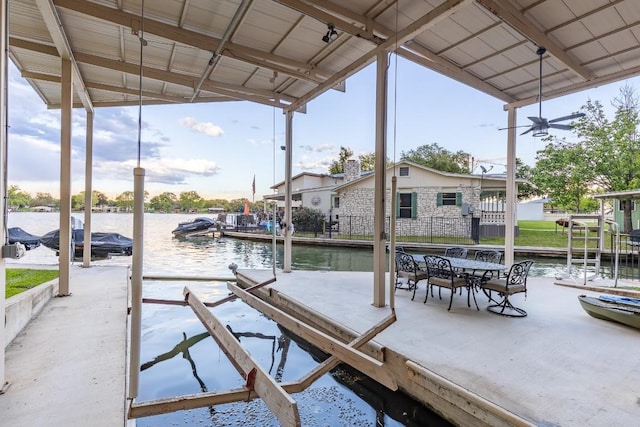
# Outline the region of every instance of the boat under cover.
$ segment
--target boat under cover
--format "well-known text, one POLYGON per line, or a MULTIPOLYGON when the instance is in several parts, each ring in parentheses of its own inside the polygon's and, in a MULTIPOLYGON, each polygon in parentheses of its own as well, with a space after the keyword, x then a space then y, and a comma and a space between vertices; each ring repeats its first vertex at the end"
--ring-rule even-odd
MULTIPOLYGON (((133 240, 118 233, 104 232, 93 232, 91 235, 91 254, 92 258, 104 259, 113 256, 132 256, 133 240)), ((83 258, 84 242, 84 229, 73 229, 71 235, 71 242, 74 252, 74 258, 83 258)), ((44 235, 40 238, 40 242, 45 246, 59 253, 59 230, 54 230, 44 235)))
POLYGON ((34 249, 40 246, 40 237, 31 234, 19 227, 12 227, 7 229, 8 242, 9 244, 20 243, 24 245, 26 250, 34 249))
POLYGON ((174 236, 183 236, 190 235, 207 233, 216 226, 216 221, 210 218, 204 217, 198 217, 191 221, 183 222, 179 222, 178 227, 171 231, 174 236))
POLYGON ((634 298, 605 296, 595 297, 589 297, 581 294, 578 298, 583 309, 590 315, 595 318, 607 320, 624 324, 635 328, 640 329, 640 299, 634 298))

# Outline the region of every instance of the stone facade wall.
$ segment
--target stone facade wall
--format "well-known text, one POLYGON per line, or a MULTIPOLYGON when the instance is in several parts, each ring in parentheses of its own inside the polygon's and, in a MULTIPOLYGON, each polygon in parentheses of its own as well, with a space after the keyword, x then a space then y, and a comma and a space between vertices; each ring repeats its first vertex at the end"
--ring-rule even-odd
POLYGON ((360 177, 361 173, 360 168, 360 164, 359 160, 355 159, 348 159, 344 164, 344 182, 349 182, 354 180, 360 177))
MULTIPOLYGON (((417 193, 417 215, 416 219, 408 218, 398 218, 396 224, 396 232, 398 236, 423 234, 428 230, 437 228, 438 234, 443 233, 454 236, 466 236, 470 234, 469 221, 463 221, 464 218, 469 218, 473 215, 462 217, 462 206, 437 206, 437 194, 441 192, 454 192, 453 190, 436 187, 421 187, 410 189, 400 189, 399 193, 412 192, 417 193)), ((351 230, 352 234, 373 235, 374 202, 374 189, 368 188, 352 188, 340 193, 340 230, 351 230)), ((462 194, 462 202, 468 204, 475 210, 473 214, 480 215, 479 205, 480 201, 478 191, 471 187, 459 187, 454 191, 462 194)), ((385 198, 385 217, 389 218, 391 213, 391 191, 387 190, 385 198)))

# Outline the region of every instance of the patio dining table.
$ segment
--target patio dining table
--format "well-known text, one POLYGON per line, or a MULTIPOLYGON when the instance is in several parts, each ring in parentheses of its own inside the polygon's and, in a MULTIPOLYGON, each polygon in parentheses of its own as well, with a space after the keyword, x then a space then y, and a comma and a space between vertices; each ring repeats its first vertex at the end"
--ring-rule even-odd
MULTIPOLYGON (((440 256, 450 261, 451 265, 454 269, 469 271, 493 271, 502 272, 506 270, 506 266, 503 264, 495 263, 463 258, 448 257, 440 256)), ((424 265, 424 254, 413 254, 412 256, 417 263, 424 265)))
MULTIPOLYGON (((494 263, 472 259, 450 257, 440 256, 448 260, 449 260, 452 267, 454 269, 465 273, 465 279, 469 289, 469 293, 473 293, 474 300, 475 302, 475 294, 481 287, 484 275, 487 272, 496 272, 500 274, 506 270, 506 266, 504 264, 494 263), (480 272, 480 276, 473 273, 480 272)), ((418 265, 425 266, 425 254, 411 254, 418 265)), ((492 301, 491 295, 485 291, 485 295, 492 301)))

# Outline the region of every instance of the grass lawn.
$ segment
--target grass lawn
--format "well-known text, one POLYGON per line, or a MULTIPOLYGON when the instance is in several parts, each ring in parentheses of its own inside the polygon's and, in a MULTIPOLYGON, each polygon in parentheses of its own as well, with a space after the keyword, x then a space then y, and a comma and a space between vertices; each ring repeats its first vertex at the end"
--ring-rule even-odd
POLYGON ((9 269, 6 269, 6 298, 8 298, 41 284, 57 278, 59 274, 58 270, 27 269, 19 268, 13 268, 9 269))

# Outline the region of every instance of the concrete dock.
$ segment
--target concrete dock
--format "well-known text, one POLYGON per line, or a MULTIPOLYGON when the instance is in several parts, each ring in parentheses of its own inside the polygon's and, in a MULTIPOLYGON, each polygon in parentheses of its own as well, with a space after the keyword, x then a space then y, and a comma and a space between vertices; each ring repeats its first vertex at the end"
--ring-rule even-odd
POLYGON ((6 380, 11 384, 6 393, 0 396, 0 426, 38 427, 43 426, 100 426, 109 427, 125 425, 125 389, 127 294, 126 267, 94 266, 88 269, 73 265, 71 269, 70 296, 53 298, 6 349, 6 380))
MULTIPOLYGON (((417 393, 422 390, 413 367, 419 365, 432 377, 443 378, 428 404, 458 412, 455 422, 464 425, 610 426, 637 425, 640 415, 640 331, 626 326, 593 318, 584 312, 577 299, 579 294, 599 295, 584 289, 555 285, 552 279, 531 277, 528 282, 528 297, 518 294, 513 297, 513 304, 529 312, 526 318, 507 318, 486 311, 487 299, 481 292, 478 296, 479 310, 467 307, 466 295, 455 295, 451 311, 447 311, 449 291, 443 289, 443 299, 432 298, 424 305, 425 282, 421 282, 415 301, 411 301, 412 292, 400 289, 395 292, 396 322, 375 338, 376 343, 385 348, 385 355, 396 367, 395 372, 407 391, 417 393), (494 419, 491 410, 501 415, 494 419)), ((285 296, 287 306, 302 313, 317 312, 321 317, 335 320, 349 330, 363 332, 389 314, 390 308, 373 308, 373 273, 316 272, 296 271, 278 274, 272 289, 285 296)), ((271 271, 253 271, 238 272, 257 283, 271 276, 271 271)))
MULTIPOLYGON (((506 318, 486 311, 486 297, 478 295, 480 310, 467 307, 465 295, 455 295, 452 310, 447 312, 448 295, 440 301, 437 296, 424 305, 424 283, 420 284, 416 300, 411 302, 411 292, 399 289, 395 294, 396 322, 375 338, 378 349, 394 368, 402 388, 415 392, 432 385, 436 391, 425 393, 427 403, 438 408, 446 408, 459 425, 617 426, 638 424, 640 410, 640 331, 618 324, 591 318, 580 307, 577 296, 583 293, 597 295, 595 291, 554 285, 552 278, 529 278, 529 296, 516 295, 512 301, 529 312, 526 318, 506 318)), ((127 302, 126 269, 122 267, 73 267, 71 277, 71 296, 53 299, 7 349, 6 372, 12 387, 0 399, 0 426, 125 426, 126 316, 127 302)), ((294 310, 318 314, 318 318, 329 319, 348 331, 363 332, 388 315, 391 309, 372 307, 372 273, 295 271, 291 273, 277 272, 277 281, 264 290, 265 296, 281 295, 294 310)), ((272 270, 239 270, 239 276, 258 283, 272 276, 272 270)))

